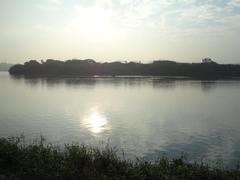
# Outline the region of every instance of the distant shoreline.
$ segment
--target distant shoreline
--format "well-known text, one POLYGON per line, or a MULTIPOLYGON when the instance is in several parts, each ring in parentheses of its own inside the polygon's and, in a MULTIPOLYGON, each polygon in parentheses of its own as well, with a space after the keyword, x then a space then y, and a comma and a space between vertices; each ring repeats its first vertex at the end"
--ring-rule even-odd
POLYGON ((86 59, 88 60, 70 60, 66 61, 50 60, 43 61, 40 63, 34 60, 29 61, 24 63, 23 65, 19 64, 12 66, 9 70, 10 74, 15 76, 36 77, 150 77, 154 77, 158 76, 173 79, 183 78, 186 79, 207 79, 211 80, 218 79, 240 79, 240 65, 226 64, 218 64, 214 62, 198 63, 179 63, 172 61, 155 61, 152 63, 145 64, 133 62, 125 63, 120 62, 102 63, 96 62, 93 60, 86 59))
MULTIPOLYGON (((29 79, 42 78, 62 78, 66 79, 70 78, 89 79, 111 79, 113 78, 117 80, 118 79, 147 79, 151 78, 154 80, 194 80, 210 80, 208 81, 214 80, 212 81, 219 80, 234 80, 239 81, 240 79, 240 77, 231 77, 213 78, 196 78, 192 77, 172 76, 161 76, 155 75, 157 76, 145 75, 138 75, 140 76, 134 75, 122 75, 118 76, 94 75, 79 76, 79 75, 40 75, 14 75, 10 74, 12 77, 17 78, 25 78, 29 79)), ((7 71, 0 71, 1 72, 9 73, 7 71)))
POLYGON ((4 63, 0 63, 0 72, 5 71, 9 71, 9 69, 15 64, 4 63))

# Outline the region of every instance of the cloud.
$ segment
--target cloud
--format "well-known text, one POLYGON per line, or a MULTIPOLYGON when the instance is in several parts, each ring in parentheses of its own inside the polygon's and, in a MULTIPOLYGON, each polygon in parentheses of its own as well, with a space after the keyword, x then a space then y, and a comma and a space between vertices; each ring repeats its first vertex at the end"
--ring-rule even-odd
POLYGON ((35 29, 39 31, 48 33, 52 31, 52 27, 51 26, 43 25, 37 25, 36 24, 35 29))
POLYGON ((57 5, 61 5, 62 4, 61 0, 48 0, 48 3, 57 5))
POLYGON ((228 3, 229 6, 235 8, 239 8, 240 6, 240 0, 230 0, 228 3))
POLYGON ((217 18, 218 18, 218 14, 221 9, 213 5, 203 5, 201 6, 196 6, 186 10, 183 10, 180 15, 183 20, 188 21, 194 21, 199 23, 199 22, 207 20, 213 20, 217 18))
MULTIPOLYGON (((221 36, 225 33, 227 34, 240 29, 239 23, 239 13, 229 10, 229 7, 235 5, 240 2, 240 0, 232 0, 222 3, 211 0, 205 0, 201 1, 193 0, 124 0, 118 0, 114 1, 110 0, 93 0, 91 3, 83 1, 75 1, 69 4, 68 8, 69 14, 62 22, 62 29, 64 33, 69 33, 94 34, 97 36, 96 32, 105 34, 109 34, 113 36, 119 36, 124 37, 136 33, 143 36, 149 34, 164 38, 170 38, 193 37, 200 33, 204 33, 209 36, 221 36)), ((49 3, 54 4, 61 4, 61 0, 48 0, 49 3)), ((62 10, 64 10, 65 6, 56 6, 62 10)), ((49 7, 55 7, 55 6, 49 5, 49 7)), ((42 30, 46 29, 41 27, 42 30)))

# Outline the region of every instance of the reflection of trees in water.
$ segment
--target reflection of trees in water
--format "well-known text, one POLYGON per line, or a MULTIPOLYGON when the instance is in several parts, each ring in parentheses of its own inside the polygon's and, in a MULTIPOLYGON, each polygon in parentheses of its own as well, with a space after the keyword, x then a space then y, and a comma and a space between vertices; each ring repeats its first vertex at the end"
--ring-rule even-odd
POLYGON ((23 76, 16 76, 10 75, 11 80, 13 80, 15 84, 16 83, 22 83, 32 86, 36 86, 41 85, 43 80, 42 78, 38 78, 30 77, 27 78, 23 76))
POLYGON ((189 78, 180 76, 168 77, 164 76, 166 77, 161 77, 153 78, 152 84, 154 88, 162 88, 171 89, 175 88, 179 85, 181 85, 186 86, 184 85, 189 84, 190 79, 189 78))
POLYGON ((112 76, 106 77, 100 77, 102 76, 96 77, 47 77, 39 78, 19 76, 12 76, 13 81, 23 81, 26 85, 35 86, 44 85, 42 86, 52 87, 64 85, 75 87, 76 86, 90 86, 101 85, 101 84, 105 86, 109 85, 114 86, 140 86, 147 83, 151 82, 151 78, 147 77, 134 77, 136 76, 130 77, 120 77, 122 76, 116 77, 110 77, 112 76))
POLYGON ((43 78, 35 77, 13 76, 9 77, 17 83, 24 83, 33 87, 36 86, 43 86, 52 87, 65 85, 70 87, 85 86, 93 86, 97 85, 112 86, 119 87, 117 86, 134 87, 139 87, 145 85, 149 85, 153 87, 153 88, 172 89, 176 88, 178 86, 184 86, 189 85, 201 88, 203 92, 208 92, 216 88, 216 86, 235 86, 240 87, 240 81, 234 81, 226 80, 222 81, 214 80, 190 80, 192 79, 173 77, 174 78, 155 76, 156 77, 150 76, 114 76, 116 77, 108 76, 86 77, 41 77, 43 78))
POLYGON ((9 75, 10 79, 16 83, 20 83, 21 82, 24 80, 24 76, 21 76, 9 75))
POLYGON ((24 79, 24 83, 27 84, 31 85, 32 86, 38 86, 43 84, 44 83, 42 78, 31 78, 27 79, 24 79))
POLYGON ((24 80, 24 76, 22 74, 21 76, 9 75, 10 79, 14 81, 24 80))
POLYGON ((166 79, 162 78, 164 79, 153 79, 152 82, 152 86, 155 88, 161 88, 172 89, 176 87, 176 79, 166 79))
POLYGON ((96 83, 94 79, 77 78, 47 78, 44 80, 44 84, 50 87, 52 86, 56 86, 64 84, 64 85, 71 86, 87 85, 92 86, 90 85, 95 85, 96 83))
POLYGON ((201 88, 204 92, 208 92, 214 89, 217 85, 216 81, 201 81, 201 88))
POLYGON ((236 88, 240 88, 240 81, 238 80, 217 80, 213 81, 201 81, 201 87, 203 91, 208 92, 212 90, 220 87, 223 88, 232 88, 232 87, 236 88))
POLYGON ((117 86, 134 87, 139 87, 143 85, 149 85, 154 87, 155 88, 160 88, 171 89, 176 87, 177 86, 177 82, 181 81, 185 81, 183 79, 179 79, 162 77, 140 76, 118 76, 114 77, 110 76, 86 77, 45 77, 41 78, 37 77, 12 76, 11 76, 11 78, 15 81, 21 82, 23 81, 26 85, 35 86, 43 86, 52 87, 65 85, 70 87, 87 86, 93 86, 97 85, 112 86, 119 87, 117 86))
POLYGON ((68 86, 89 86, 102 85, 102 84, 106 86, 108 85, 115 86, 136 86, 141 85, 143 81, 138 79, 128 78, 123 78, 113 77, 115 78, 109 77, 83 77, 79 78, 60 78, 46 79, 45 82, 46 84, 51 86, 55 85, 64 84, 68 86))

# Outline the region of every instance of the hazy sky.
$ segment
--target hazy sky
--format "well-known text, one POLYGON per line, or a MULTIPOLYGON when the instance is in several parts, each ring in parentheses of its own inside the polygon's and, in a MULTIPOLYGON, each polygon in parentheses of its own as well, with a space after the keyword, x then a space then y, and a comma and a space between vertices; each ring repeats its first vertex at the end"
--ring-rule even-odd
POLYGON ((42 59, 51 58, 63 60, 75 58, 83 59, 88 58, 92 58, 99 61, 128 60, 147 62, 154 59, 170 59, 179 61, 194 62, 198 62, 204 57, 210 57, 221 63, 240 63, 240 0, 0 0, 0 62, 23 62, 30 59, 42 59))

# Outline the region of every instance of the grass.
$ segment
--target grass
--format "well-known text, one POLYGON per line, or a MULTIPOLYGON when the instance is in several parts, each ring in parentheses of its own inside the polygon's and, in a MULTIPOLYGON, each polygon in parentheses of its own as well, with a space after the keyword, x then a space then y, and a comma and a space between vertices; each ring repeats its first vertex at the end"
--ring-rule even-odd
POLYGON ((230 170, 219 168, 210 168, 207 164, 199 163, 189 163, 183 158, 173 159, 171 160, 165 157, 160 158, 154 162, 150 162, 138 159, 134 162, 128 160, 124 160, 118 156, 115 150, 107 145, 106 147, 102 149, 78 144, 70 144, 66 145, 62 148, 49 144, 44 143, 43 139, 35 143, 29 144, 24 143, 22 137, 15 138, 0 138, 0 180, 10 179, 13 180, 60 180, 73 180, 77 179, 90 180, 106 180, 111 179, 122 180, 126 179, 141 180, 164 179, 178 180, 183 179, 185 180, 192 179, 196 180, 201 179, 205 180, 212 179, 220 180, 231 179, 235 180, 240 179, 240 170, 230 170))

